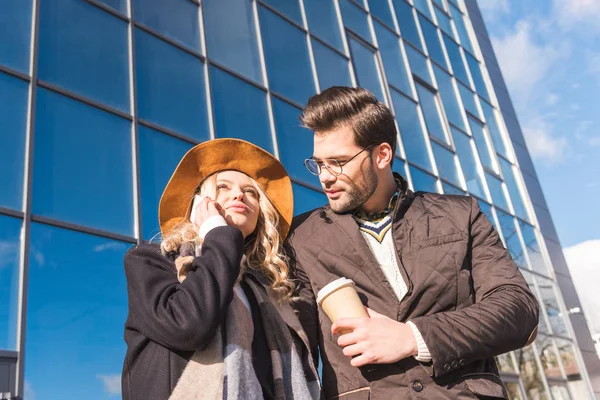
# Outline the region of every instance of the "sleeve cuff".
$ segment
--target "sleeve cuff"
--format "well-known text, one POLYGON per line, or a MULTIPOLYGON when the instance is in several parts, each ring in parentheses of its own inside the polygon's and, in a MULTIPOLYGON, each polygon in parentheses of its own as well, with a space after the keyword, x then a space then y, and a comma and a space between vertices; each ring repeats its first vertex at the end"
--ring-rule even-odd
POLYGON ((204 240, 205 236, 213 229, 217 227, 223 226, 227 226, 226 220, 220 215, 215 215, 205 220, 200 227, 199 231, 199 235, 200 239, 204 240))
POLYGON ((428 348, 420 332, 414 323, 410 321, 406 322, 410 327, 416 340, 418 348, 418 355, 414 358, 418 361, 423 362, 431 362, 432 358, 428 348))

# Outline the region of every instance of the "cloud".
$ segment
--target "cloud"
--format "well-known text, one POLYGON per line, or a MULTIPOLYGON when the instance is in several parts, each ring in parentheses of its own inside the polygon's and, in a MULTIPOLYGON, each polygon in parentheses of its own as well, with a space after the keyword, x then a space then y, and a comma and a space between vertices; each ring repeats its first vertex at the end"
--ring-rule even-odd
POLYGON ((508 0, 479 0, 478 3, 479 7, 486 16, 493 17, 499 13, 507 13, 510 11, 509 2, 508 0))
POLYGON ((550 123, 544 118, 539 118, 528 121, 523 129, 524 134, 531 156, 534 158, 554 162, 558 162, 563 161, 566 155, 567 147, 567 138, 563 137, 557 137, 553 136, 550 123))
POLYGON ((600 239, 583 242, 565 249, 564 254, 568 264, 571 275, 588 322, 588 324, 592 333, 600 333, 600 296, 597 295, 598 291, 597 283, 600 282, 600 239))
POLYGON ((588 29, 591 28, 597 30, 599 29, 598 20, 600 20, 600 2, 597 0, 554 0, 553 9, 553 13, 560 27, 566 30, 588 29))
POLYGON ((121 375, 119 374, 106 375, 98 374, 97 377, 99 379, 103 382, 104 386, 104 391, 110 396, 117 396, 121 395, 121 375))
POLYGON ((121 249, 125 247, 124 243, 113 242, 109 242, 107 243, 101 244, 94 247, 93 250, 94 252, 98 252, 106 250, 117 250, 121 249))
POLYGON ((599 147, 600 145, 600 137, 598 136, 593 137, 589 138, 589 145, 595 147, 599 147))
POLYGON ((557 94, 553 93, 549 93, 547 98, 546 99, 546 104, 549 105, 553 105, 557 103, 560 98, 557 94))
POLYGON ((26 380, 25 379, 24 386, 24 399, 30 400, 34 400, 36 399, 36 395, 30 383, 26 380))
POLYGON ((0 241, 0 269, 7 267, 11 267, 18 268, 19 252, 19 241, 6 241, 2 240, 4 241, 0 241))

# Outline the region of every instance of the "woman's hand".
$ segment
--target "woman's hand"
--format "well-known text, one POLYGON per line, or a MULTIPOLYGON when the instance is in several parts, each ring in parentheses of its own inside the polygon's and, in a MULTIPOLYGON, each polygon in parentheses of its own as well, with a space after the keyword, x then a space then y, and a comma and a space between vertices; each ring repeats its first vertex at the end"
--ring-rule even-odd
POLYGON ((213 200, 208 197, 206 197, 196 206, 195 217, 193 221, 193 227, 196 232, 199 233, 200 228, 205 221, 212 217, 221 215, 225 219, 225 212, 222 207, 217 201, 213 200))

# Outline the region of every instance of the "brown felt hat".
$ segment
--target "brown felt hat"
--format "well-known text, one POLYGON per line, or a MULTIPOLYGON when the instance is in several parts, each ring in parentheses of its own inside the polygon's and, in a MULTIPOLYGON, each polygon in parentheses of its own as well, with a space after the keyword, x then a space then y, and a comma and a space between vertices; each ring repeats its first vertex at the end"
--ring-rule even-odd
POLYGON ((159 223, 163 237, 178 223, 189 217, 195 190, 204 179, 219 171, 232 170, 242 172, 255 180, 266 194, 268 198, 280 215, 279 232, 283 240, 288 233, 293 215, 293 197, 291 181, 284 167, 274 156, 252 143, 237 139, 215 139, 197 145, 188 151, 179 163, 163 192, 159 205, 159 223))

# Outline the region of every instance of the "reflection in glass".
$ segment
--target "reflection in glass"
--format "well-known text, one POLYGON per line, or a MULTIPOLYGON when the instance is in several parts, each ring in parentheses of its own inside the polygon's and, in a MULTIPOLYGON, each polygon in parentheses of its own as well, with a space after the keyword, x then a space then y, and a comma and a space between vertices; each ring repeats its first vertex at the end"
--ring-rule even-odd
POLYGON ((130 121, 47 90, 38 87, 36 110, 34 153, 32 212, 36 214, 126 235, 133 236, 133 201, 131 125, 130 121))
POLYGON ((443 181, 441 183, 442 185, 443 193, 447 194, 460 195, 467 195, 467 193, 461 189, 458 188, 450 184, 443 181))
POLYGON ((413 0, 416 9, 420 11, 431 20, 433 20, 433 17, 430 9, 428 0, 413 0))
POLYGON ((416 85, 417 91, 425 119, 427 129, 430 135, 441 139, 444 143, 449 144, 449 138, 448 138, 442 117, 440 108, 437 97, 434 93, 417 82, 416 85))
POLYGON ((17 350, 17 335, 19 283, 21 231, 22 224, 22 220, 8 216, 0 215, 0 350, 17 350))
MULTIPOLYGON (((521 269, 520 271, 527 283, 529 288, 536 298, 539 303, 543 302, 542 301, 535 285, 534 280, 533 274, 527 270, 521 269)), ((538 329, 539 333, 550 334, 550 333, 546 319, 542 314, 541 308, 540 306, 539 325, 538 329)))
POLYGON ((586 383, 583 379, 580 366, 576 355, 575 348, 572 342, 562 339, 555 339, 558 349, 560 358, 567 377, 568 385, 570 391, 574 399, 580 400, 592 400, 586 383))
POLYGON ((416 164, 432 172, 432 166, 428 151, 425 137, 418 113, 417 104, 392 89, 390 90, 400 133, 404 147, 407 159, 411 162, 416 164))
POLYGON ((467 62, 475 87, 478 94, 487 99, 490 98, 484 81, 481 69, 481 65, 479 63, 474 57, 467 53, 465 53, 466 58, 467 62))
POLYGON ((555 289, 555 286, 552 280, 538 276, 534 276, 538 286, 542 301, 545 307, 546 313, 550 322, 553 334, 565 337, 569 336, 564 319, 564 317, 561 311, 555 289))
POLYGON ((274 152, 267 106, 267 100, 266 93, 262 90, 216 67, 210 66, 210 72, 213 100, 213 109, 215 120, 215 135, 219 138, 237 138, 249 141, 272 153, 274 152))
POLYGON ((416 75, 425 81, 433 87, 433 80, 432 80, 426 57, 407 44, 405 47, 406 53, 412 73, 416 75))
POLYGON ((316 93, 311 70, 305 33, 272 12, 261 6, 259 12, 264 53, 269 83, 271 89, 302 105, 306 103, 309 97, 316 93))
POLYGON ((406 94, 414 98, 414 96, 406 66, 405 60, 400 49, 400 42, 397 36, 385 28, 381 26, 378 22, 374 22, 374 26, 383 63, 387 78, 388 84, 392 85, 406 94))
POLYGON ((422 51, 424 50, 421 41, 419 33, 414 16, 412 6, 411 6, 403 0, 395 0, 393 3, 400 30, 401 36, 422 51))
POLYGON ((522 394, 518 383, 514 382, 504 382, 507 391, 508 397, 509 400, 523 400, 522 394))
POLYGON ((32 0, 4 0, 0 2, 0 63, 11 68, 23 73, 29 73, 30 46, 32 9, 32 0))
POLYGON ((127 0, 98 0, 101 2, 124 14, 127 12, 127 0))
POLYGON ((429 56, 436 62, 440 65, 447 69, 448 68, 442 48, 436 27, 430 22, 421 16, 419 16, 420 25, 422 30, 423 36, 425 40, 429 56))
POLYGON ((549 270, 546 264, 542 255, 536 235, 534 227, 520 220, 519 219, 519 223, 529 259, 532 266, 533 271, 537 272, 544 275, 549 275, 549 270))
POLYGON ((446 35, 442 35, 446 46, 446 49, 452 68, 455 77, 467 85, 469 85, 469 81, 466 69, 460 52, 458 44, 456 43, 446 35))
POLYGON ((505 372, 515 373, 515 369, 511 355, 511 353, 505 353, 495 357, 496 362, 500 371, 505 372))
POLYGON ((481 170, 478 166, 478 160, 475 151, 474 145, 470 137, 453 127, 451 127, 454 142, 459 159, 466 182, 468 192, 481 198, 487 199, 484 188, 484 178, 481 170))
POLYGON ((320 89, 322 91, 332 86, 352 86, 349 71, 349 63, 347 59, 332 50, 315 39, 311 39, 312 47, 316 66, 320 89))
POLYGON ((445 179, 457 186, 461 187, 462 185, 457 165, 457 162, 455 154, 438 144, 433 141, 432 140, 431 144, 434 156, 439 173, 440 177, 445 179))
POLYGON ((202 4, 205 29, 207 51, 211 59, 259 83, 263 83, 256 31, 252 4, 252 0, 204 0, 202 4))
POLYGON ((413 184, 414 190, 417 191, 422 191, 435 193, 439 193, 439 190, 437 186, 437 180, 434 176, 427 173, 413 166, 409 166, 409 168, 413 184))
POLYGON ((403 160, 396 157, 394 160, 392 168, 393 171, 399 174, 404 178, 406 179, 407 175, 406 170, 406 161, 403 160))
POLYGON ((374 0, 369 0, 369 9, 372 15, 376 17, 385 24, 392 29, 394 29, 394 23, 392 15, 388 1, 374 0))
POLYGON ((516 265, 520 268, 525 269, 529 269, 519 237, 515 218, 508 214, 497 209, 496 211, 506 246, 510 253, 516 265))
POLYGON ((506 158, 510 159, 501 133, 495 113, 494 108, 489 104, 485 100, 480 102, 485 118, 486 122, 492 141, 497 152, 502 155, 506 158))
POLYGON ((540 360, 545 373, 548 378, 563 378, 558 361, 558 359, 554 345, 553 341, 549 336, 543 335, 538 335, 535 342, 540 356, 540 360))
POLYGON ((133 0, 133 16, 136 21, 173 40, 195 51, 200 52, 200 38, 198 12, 198 5, 186 0, 172 0, 168 2, 161 0, 133 0))
POLYGON ((284 15, 298 24, 302 26, 303 24, 300 9, 299 0, 264 0, 266 3, 283 14, 284 15))
POLYGON ((549 400, 549 396, 545 389, 540 369, 535 357, 533 349, 533 344, 529 346, 515 351, 516 360, 519 367, 521 379, 528 398, 532 399, 549 400))
POLYGON ((148 241, 160 232, 158 221, 158 204, 163 191, 174 170, 183 156, 192 146, 191 144, 146 127, 139 125, 139 150, 141 205, 143 238, 148 241))
POLYGON ((453 84, 452 77, 437 66, 433 65, 433 69, 438 85, 441 98, 448 121, 464 131, 466 131, 466 128, 463 116, 462 110, 457 100, 457 93, 453 84))
POLYGON ((300 126, 298 119, 301 110, 287 103, 276 98, 272 98, 273 111, 281 161, 287 170, 290 176, 308 183, 318 185, 318 179, 307 170, 304 165, 304 160, 311 157, 313 153, 313 133, 309 130, 300 126))
POLYGON ((496 220, 493 214, 493 209, 491 205, 484 201, 480 199, 477 199, 478 203, 479 206, 481 210, 492 224, 494 228, 498 233, 500 235, 496 221, 496 220))
POLYGON ((504 210, 509 210, 508 203, 505 192, 503 182, 495 176, 485 171, 486 178, 491 195, 494 204, 504 210))
POLYGON ((442 11, 437 7, 432 7, 434 8, 438 23, 438 25, 443 32, 452 37, 454 37, 453 29, 452 29, 450 17, 444 12, 442 11))
POLYGON ((386 103, 384 95, 380 76, 381 76, 378 65, 377 60, 373 51, 362 44, 356 39, 350 36, 349 35, 348 40, 350 48, 358 86, 369 90, 381 101, 386 103))
POLYGON ((125 278, 123 270, 123 257, 130 244, 40 224, 32 223, 31 236, 27 313, 25 372, 25 380, 39 399, 101 400, 111 396, 120 396, 120 379, 126 347, 123 337, 123 328, 127 313, 127 298, 125 278), (59 390, 60 386, 69 390, 59 390))
POLYGON ((349 0, 339 0, 340 8, 344 23, 344 25, 362 38, 372 44, 371 32, 369 27, 367 13, 361 9, 349 0))
POLYGON ((196 57, 175 47, 168 43, 137 28, 135 32, 136 54, 136 73, 138 116, 145 120, 165 127, 200 141, 209 140, 209 133, 206 101, 205 94, 204 70, 202 61, 196 57))
POLYGON ((473 49, 469 37, 463 16, 462 12, 455 6, 449 3, 449 8, 457 30, 460 41, 463 47, 472 53, 473 53, 473 49))
POLYGON ((460 83, 458 83, 459 93, 460 91, 462 101, 464 106, 467 111, 476 117, 481 118, 481 116, 477 107, 476 102, 477 101, 474 93, 469 89, 468 89, 460 83))
POLYGON ((567 389, 566 386, 559 384, 550 384, 550 392, 551 390, 553 400, 570 400, 570 397, 567 389))
POLYGON ((528 214, 524 204, 522 195, 517 182, 517 170, 511 163, 500 157, 498 159, 507 188, 515 211, 515 215, 525 220, 529 220, 528 214))
POLYGON ((58 85, 64 88, 126 112, 130 110, 129 90, 128 23, 106 12, 91 4, 77 0, 47 0, 40 2, 38 78, 58 85))
POLYGON ((294 199, 294 211, 295 215, 299 215, 303 213, 325 205, 328 203, 327 198, 324 193, 313 190, 298 184, 294 183, 292 184, 294 199))
POLYGON ((476 144, 479 156, 484 167, 492 171, 496 171, 495 165, 496 165, 493 161, 493 151, 490 147, 491 143, 490 144, 486 138, 486 133, 482 124, 471 117, 468 117, 468 119, 472 134, 476 144))
POLYGON ((344 51, 335 5, 333 0, 303 0, 303 1, 310 33, 315 35, 340 51, 344 51))
POLYGON ((4 105, 0 109, 0 125, 1 129, 0 140, 0 180, 2 187, 0 191, 0 206, 19 210, 22 209, 23 184, 25 163, 24 159, 25 153, 25 141, 27 122, 28 94, 29 83, 0 72, 0 104, 4 105))

